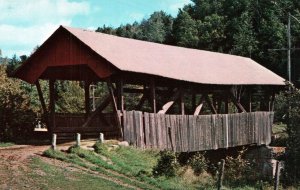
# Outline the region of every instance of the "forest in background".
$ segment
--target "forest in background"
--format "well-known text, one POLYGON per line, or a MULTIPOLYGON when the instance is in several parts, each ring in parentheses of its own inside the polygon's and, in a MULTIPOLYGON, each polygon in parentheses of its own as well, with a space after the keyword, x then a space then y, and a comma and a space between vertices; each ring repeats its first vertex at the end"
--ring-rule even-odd
MULTIPOLYGON (((287 51, 273 51, 272 49, 287 48, 287 32, 288 12, 300 19, 300 0, 283 0, 279 1, 261 0, 192 0, 192 4, 186 5, 179 11, 177 16, 173 17, 162 11, 153 12, 150 17, 139 22, 124 25, 114 28, 107 26, 98 27, 96 31, 129 38, 185 47, 239 55, 249 57, 285 78, 287 71, 287 51)), ((35 86, 26 83, 9 77, 16 68, 27 59, 27 56, 14 57, 10 59, 1 59, 4 63, 0 64, 0 141, 13 141, 17 138, 29 138, 37 117, 40 117, 42 112, 35 86)), ((289 137, 287 153, 290 169, 290 175, 294 179, 300 179, 300 131, 299 127, 300 115, 300 92, 294 87, 292 93, 288 91, 281 93, 277 99, 277 117, 282 122, 288 121, 282 117, 287 111, 289 101, 291 106, 291 118, 288 130, 289 137)), ((57 103, 56 108, 57 112, 84 112, 83 86, 80 82, 60 81, 55 85, 58 90, 56 95, 57 103)), ((291 53, 292 61, 292 80, 297 87, 300 83, 300 50, 296 50, 291 53)), ((292 46, 296 48, 300 46, 300 24, 292 20, 291 24, 292 46)), ((48 100, 48 86, 47 81, 40 81, 47 104, 48 100)), ((97 89, 99 96, 103 95, 104 86, 100 85, 97 89)))

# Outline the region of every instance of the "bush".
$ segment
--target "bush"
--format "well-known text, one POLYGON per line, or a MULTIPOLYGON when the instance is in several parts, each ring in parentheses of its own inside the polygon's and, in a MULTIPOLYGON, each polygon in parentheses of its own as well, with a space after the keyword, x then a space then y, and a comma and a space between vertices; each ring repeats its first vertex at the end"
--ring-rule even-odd
POLYGON ((253 163, 246 159, 242 159, 247 149, 242 149, 239 153, 237 157, 226 156, 225 162, 224 181, 232 185, 245 183, 246 184, 253 184, 251 183, 257 180, 257 172, 256 172, 254 163, 253 163))
POLYGON ((204 172, 208 169, 208 162, 204 156, 204 154, 198 153, 197 153, 191 157, 188 161, 188 165, 190 165, 193 170, 195 175, 199 175, 204 172))
POLYGON ((104 154, 108 151, 108 148, 105 144, 98 141, 93 145, 93 147, 96 153, 101 154, 105 153, 104 154))
POLYGON ((178 165, 176 161, 176 155, 174 152, 168 151, 161 151, 159 155, 158 163, 157 164, 153 169, 153 175, 156 176, 161 176, 163 175, 168 177, 172 177, 176 175, 176 170, 177 172, 178 165))
POLYGON ((27 93, 23 90, 21 80, 12 79, 7 77, 6 72, 6 65, 0 64, 0 141, 15 141, 16 139, 25 138, 29 137, 32 132, 34 128, 35 117, 35 113, 33 111, 30 106, 30 99, 27 93))
POLYGON ((300 90, 295 88, 291 85, 291 92, 286 92, 287 99, 286 100, 290 108, 289 115, 289 122, 287 126, 287 134, 288 134, 286 151, 285 160, 285 167, 284 174, 285 182, 289 185, 293 185, 298 186, 300 183, 300 105, 300 90))

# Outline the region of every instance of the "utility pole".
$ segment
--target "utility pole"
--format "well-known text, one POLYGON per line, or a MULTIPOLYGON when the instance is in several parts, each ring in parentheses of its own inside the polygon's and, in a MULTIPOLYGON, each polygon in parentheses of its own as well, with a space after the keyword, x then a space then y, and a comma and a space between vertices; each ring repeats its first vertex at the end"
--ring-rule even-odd
POLYGON ((287 38, 288 46, 287 48, 275 49, 269 49, 269 51, 287 51, 287 78, 289 82, 292 82, 291 75, 291 50, 300 50, 300 48, 291 48, 291 18, 295 19, 296 21, 300 23, 300 21, 295 17, 289 13, 288 12, 288 17, 287 34, 287 38))
POLYGON ((291 82, 291 22, 290 17, 291 19, 291 15, 289 12, 288 17, 288 25, 287 30, 288 46, 287 52, 288 60, 287 67, 288 77, 288 81, 291 82))

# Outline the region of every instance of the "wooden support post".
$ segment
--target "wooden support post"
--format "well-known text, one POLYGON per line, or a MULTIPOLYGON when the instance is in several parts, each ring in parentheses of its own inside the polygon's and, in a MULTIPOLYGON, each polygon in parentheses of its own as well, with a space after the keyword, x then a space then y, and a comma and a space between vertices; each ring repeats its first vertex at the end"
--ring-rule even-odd
POLYGON ((120 78, 117 83, 117 104, 118 110, 120 110, 123 114, 124 108, 124 93, 123 93, 124 91, 123 78, 120 78))
POLYGON ((111 99, 113 109, 113 113, 114 112, 116 117, 117 123, 119 130, 121 138, 123 139, 123 135, 122 124, 120 114, 118 111, 117 106, 116 100, 114 94, 114 90, 113 85, 110 79, 108 79, 107 82, 107 84, 109 92, 111 99))
POLYGON ((205 95, 202 95, 199 102, 199 105, 195 108, 194 115, 199 115, 199 113, 200 113, 204 103, 205 97, 205 95))
POLYGON ((278 160, 276 163, 276 168, 275 173, 276 171, 275 175, 274 188, 274 190, 278 190, 279 186, 280 172, 280 163, 278 160))
POLYGON ((222 186, 224 173, 225 165, 225 161, 223 158, 221 161, 219 174, 218 179, 217 189, 220 190, 221 190, 222 186))
POLYGON ((195 110, 196 108, 196 96, 195 91, 196 90, 192 89, 192 110, 195 110))
POLYGON ((141 110, 142 107, 147 98, 147 95, 144 94, 141 98, 138 104, 135 108, 137 110, 141 110))
POLYGON ((274 91, 271 96, 270 106, 269 111, 273 112, 274 110, 275 94, 274 91))
POLYGON ((52 139, 51 148, 54 150, 56 150, 56 147, 57 135, 55 134, 52 135, 52 139))
POLYGON ((217 111, 210 99, 208 95, 209 94, 205 94, 205 99, 209 106, 213 114, 217 114, 217 111))
POLYGON ((249 100, 249 112, 252 112, 252 93, 250 91, 249 100))
POLYGON ((226 95, 225 104, 225 114, 228 114, 229 112, 229 104, 228 95, 226 95))
POLYGON ((180 95, 179 99, 180 109, 181 114, 184 115, 185 113, 185 109, 184 98, 184 94, 183 89, 181 86, 179 89, 180 95))
POLYGON ((102 133, 100 133, 99 138, 99 142, 102 143, 104 142, 104 134, 102 133))
POLYGON ((109 105, 111 99, 110 95, 107 95, 104 99, 102 103, 98 106, 94 112, 91 112, 93 113, 89 115, 85 122, 81 127, 87 127, 95 116, 100 113, 109 105))
POLYGON ((51 134, 52 132, 55 127, 55 80, 49 80, 49 99, 50 99, 49 103, 50 117, 50 128, 48 130, 51 134))
POLYGON ((155 113, 157 112, 156 107, 156 88, 154 79, 151 79, 150 86, 151 96, 150 94, 151 100, 152 112, 155 113))
POLYGON ((82 134, 78 133, 76 135, 76 147, 80 147, 82 145, 80 143, 81 139, 81 135, 82 134))
POLYGON ((39 81, 38 79, 36 83, 35 83, 37 90, 40 102, 41 102, 43 113, 46 114, 48 113, 46 106, 46 105, 43 95, 39 81))
POLYGON ((247 112, 241 104, 242 103, 238 102, 238 100, 233 96, 235 95, 231 95, 231 98, 234 104, 235 104, 239 111, 246 113, 247 112))
POLYGON ((90 112, 90 87, 89 89, 90 85, 90 82, 86 81, 85 81, 84 85, 85 97, 85 109, 86 117, 87 119, 90 112))

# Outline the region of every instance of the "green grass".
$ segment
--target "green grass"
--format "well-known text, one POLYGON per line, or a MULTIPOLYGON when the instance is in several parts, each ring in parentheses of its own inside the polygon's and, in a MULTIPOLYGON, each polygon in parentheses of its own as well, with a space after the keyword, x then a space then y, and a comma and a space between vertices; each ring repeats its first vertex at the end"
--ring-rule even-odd
POLYGON ((15 145, 13 144, 15 143, 7 142, 0 142, 0 147, 7 147, 15 145))
MULTIPOLYGON (((207 174, 199 176, 195 176, 191 169, 186 166, 181 166, 178 171, 176 177, 154 177, 152 174, 152 169, 157 163, 159 155, 157 151, 142 150, 131 147, 108 148, 112 145, 102 144, 98 144, 95 148, 96 152, 75 147, 70 148, 68 152, 54 151, 50 149, 43 153, 44 155, 71 163, 111 177, 137 188, 144 189, 186 189, 216 189, 216 178, 213 178, 211 175, 207 174)), ((248 185, 241 184, 234 187, 224 187, 224 189, 239 189, 250 190, 258 188, 258 184, 248 185)), ((264 185, 265 189, 269 187, 268 185, 264 185)))
POLYGON ((91 174, 79 172, 75 170, 74 172, 68 168, 64 168, 64 169, 56 167, 57 166, 50 165, 35 157, 32 161, 31 166, 33 170, 30 175, 32 179, 34 179, 40 183, 36 183, 38 189, 72 189, 76 190, 87 189, 106 189, 111 190, 124 189, 133 189, 131 188, 125 187, 116 183, 91 174))

